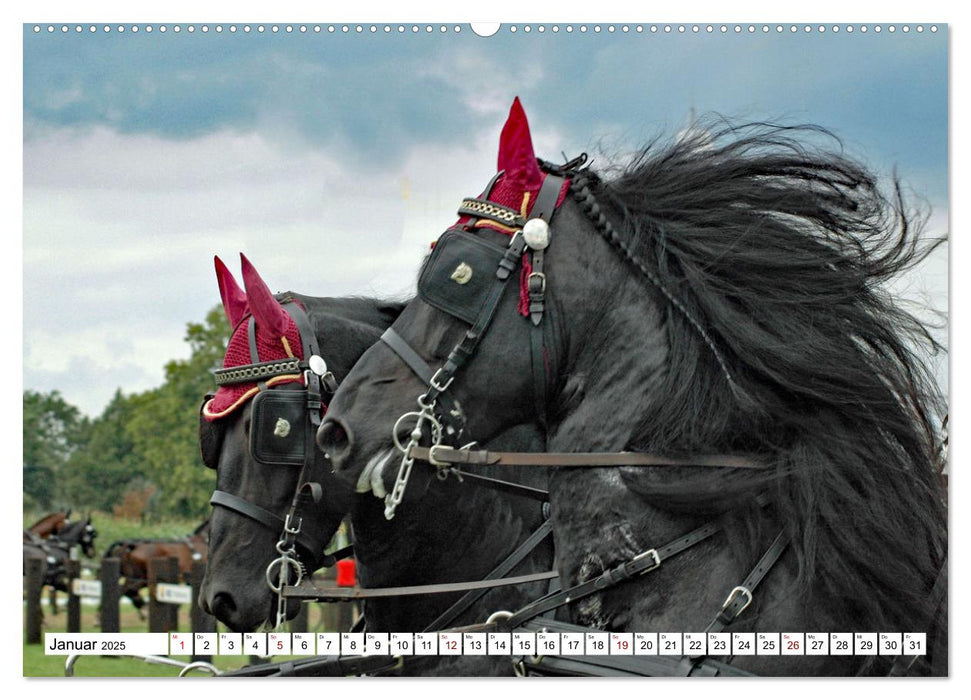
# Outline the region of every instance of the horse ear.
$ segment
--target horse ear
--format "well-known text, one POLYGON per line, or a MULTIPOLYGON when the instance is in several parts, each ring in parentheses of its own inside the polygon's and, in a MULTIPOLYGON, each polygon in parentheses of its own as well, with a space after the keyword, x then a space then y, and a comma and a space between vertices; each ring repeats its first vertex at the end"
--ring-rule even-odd
POLYGON ((280 338, 285 335, 288 325, 288 314, 274 297, 269 288, 246 257, 241 253, 242 274, 250 309, 259 324, 275 338, 280 338))
POLYGON ((235 327, 238 322, 244 315, 247 303, 247 298, 245 293, 239 286, 227 267, 218 256, 214 256, 215 269, 223 306, 231 327, 235 327))
POLYGON ((505 178, 518 186, 524 191, 533 191, 541 187, 543 178, 533 148, 527 118, 518 97, 516 97, 511 107, 509 115, 500 135, 498 159, 498 170, 505 171, 505 178))

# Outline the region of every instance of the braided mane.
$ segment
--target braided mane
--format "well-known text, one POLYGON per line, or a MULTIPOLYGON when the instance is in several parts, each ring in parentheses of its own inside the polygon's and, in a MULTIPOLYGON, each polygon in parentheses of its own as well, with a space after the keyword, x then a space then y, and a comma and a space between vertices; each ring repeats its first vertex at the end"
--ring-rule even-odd
POLYGON ((573 184, 574 198, 600 232, 666 300, 665 330, 670 348, 666 377, 632 419, 639 421, 636 449, 682 455, 727 451, 758 453, 775 466, 771 475, 706 474, 675 485, 638 487, 658 502, 689 503, 702 492, 709 503, 726 504, 743 492, 769 491, 777 515, 789 532, 799 564, 798 593, 826 595, 834 615, 882 630, 926 630, 935 612, 928 596, 947 555, 945 495, 937 462, 937 425, 947 407, 921 356, 942 350, 925 326, 889 295, 884 284, 920 263, 940 241, 922 237, 924 217, 906 206, 898 180, 886 196, 871 173, 839 151, 812 144, 838 144, 834 136, 817 127, 756 124, 739 127, 709 121, 668 144, 652 143, 623 167, 597 174, 581 170, 573 184))

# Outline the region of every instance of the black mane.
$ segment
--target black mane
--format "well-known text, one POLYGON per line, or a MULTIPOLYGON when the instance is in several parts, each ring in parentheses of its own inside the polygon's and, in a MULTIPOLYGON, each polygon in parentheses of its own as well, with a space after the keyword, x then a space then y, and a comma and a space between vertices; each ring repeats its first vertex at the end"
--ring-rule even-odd
POLYGON ((945 493, 939 475, 937 429, 947 405, 920 356, 941 350, 924 325, 889 296, 883 284, 920 263, 941 240, 922 237, 924 215, 906 206, 898 180, 885 195, 871 173, 839 151, 806 145, 836 140, 819 127, 758 124, 738 128, 714 122, 696 127, 670 144, 651 143, 625 167, 579 176, 573 189, 581 203, 585 185, 604 206, 628 253, 645 267, 664 312, 670 363, 648 406, 636 406, 640 427, 633 449, 674 454, 738 452, 757 454, 772 464, 771 476, 741 475, 728 470, 672 485, 638 485, 646 497, 687 507, 704 499, 706 508, 725 508, 745 492, 768 491, 799 561, 798 594, 814 588, 839 607, 835 615, 868 623, 875 630, 924 631, 934 613, 928 594, 947 557, 945 493))

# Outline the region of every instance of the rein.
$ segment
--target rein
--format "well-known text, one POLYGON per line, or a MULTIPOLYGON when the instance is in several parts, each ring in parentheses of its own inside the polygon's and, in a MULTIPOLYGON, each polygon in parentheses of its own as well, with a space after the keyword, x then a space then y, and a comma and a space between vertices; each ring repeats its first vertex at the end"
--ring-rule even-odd
POLYGON ((444 629, 486 593, 494 588, 559 579, 556 570, 509 577, 505 576, 520 563, 543 541, 550 535, 552 528, 550 521, 545 520, 539 527, 498 565, 480 581, 421 585, 367 589, 358 587, 319 587, 310 582, 285 587, 281 594, 285 597, 330 602, 388 597, 466 592, 466 594, 425 627, 424 632, 444 629))
POLYGON ((748 458, 734 455, 702 455, 678 459, 645 453, 624 451, 612 453, 532 453, 458 449, 443 445, 424 447, 415 445, 410 448, 408 454, 412 459, 425 461, 438 467, 445 467, 458 464, 465 465, 489 465, 563 467, 614 467, 629 466, 652 467, 679 467, 692 466, 699 467, 765 469, 767 465, 748 458))

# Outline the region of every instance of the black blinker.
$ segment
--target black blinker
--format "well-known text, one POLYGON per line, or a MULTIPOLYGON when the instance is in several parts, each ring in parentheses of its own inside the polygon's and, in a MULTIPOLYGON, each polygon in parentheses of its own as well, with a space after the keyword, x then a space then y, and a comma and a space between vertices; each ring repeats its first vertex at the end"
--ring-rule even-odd
POLYGON ((302 391, 265 391, 259 393, 253 400, 251 417, 250 438, 250 448, 253 458, 262 463, 276 465, 303 466, 306 454, 306 434, 308 422, 306 418, 307 402, 306 393, 302 391))
POLYGON ((203 414, 203 410, 206 404, 213 398, 213 394, 207 394, 199 408, 199 441, 201 458, 203 463, 207 468, 216 470, 224 432, 223 425, 218 421, 208 421, 203 414))
POLYGON ((418 289, 420 297, 433 306, 470 324, 475 322, 490 293, 499 263, 503 259, 506 248, 469 233, 456 229, 450 229, 439 238, 432 253, 419 278, 418 289))

